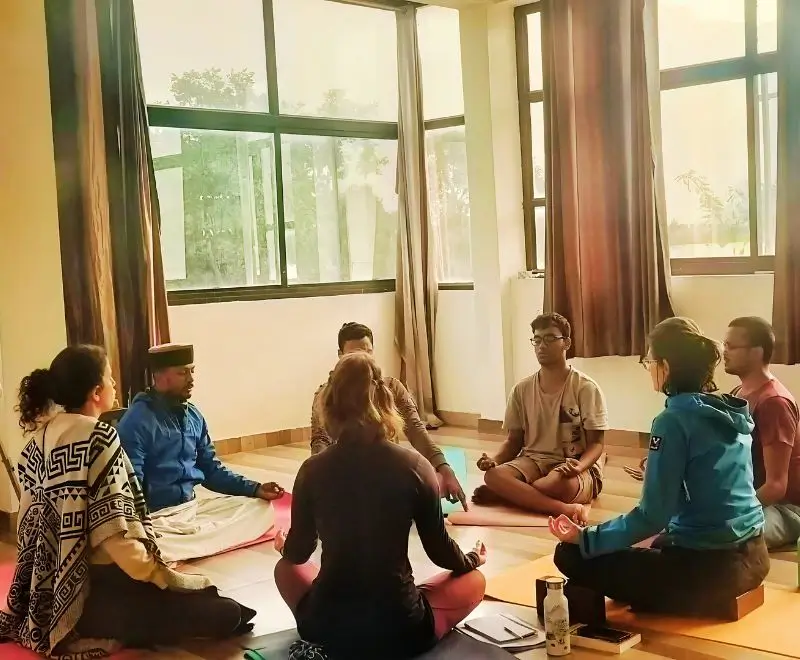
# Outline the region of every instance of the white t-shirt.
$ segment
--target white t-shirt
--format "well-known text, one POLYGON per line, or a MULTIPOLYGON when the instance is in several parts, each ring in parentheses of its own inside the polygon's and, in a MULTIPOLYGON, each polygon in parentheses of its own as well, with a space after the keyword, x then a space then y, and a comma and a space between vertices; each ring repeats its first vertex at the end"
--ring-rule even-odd
POLYGON ((561 391, 549 394, 542 391, 538 372, 518 383, 514 388, 508 400, 504 423, 505 431, 524 431, 525 437, 521 455, 537 458, 546 458, 562 460, 566 458, 579 458, 587 448, 586 430, 608 430, 608 416, 604 397, 597 383, 591 378, 572 367, 561 391))

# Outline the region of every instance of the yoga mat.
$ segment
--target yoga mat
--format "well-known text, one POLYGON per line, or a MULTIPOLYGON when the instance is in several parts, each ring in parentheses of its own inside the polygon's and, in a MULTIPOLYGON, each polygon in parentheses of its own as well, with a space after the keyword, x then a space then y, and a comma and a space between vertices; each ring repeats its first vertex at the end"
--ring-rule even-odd
MULTIPOLYGON (((610 625, 626 629, 673 634, 722 643, 764 652, 797 657, 800 644, 796 627, 800 617, 800 592, 781 588, 767 584, 765 590, 765 604, 737 622, 723 622, 672 616, 634 614, 624 605, 608 601, 607 614, 610 625)), ((495 577, 487 579, 486 596, 494 599, 535 608, 535 579, 559 573, 552 560, 552 556, 547 556, 517 567, 495 577)))
POLYGON ((287 492, 282 497, 272 502, 275 512, 275 521, 273 526, 261 536, 249 542, 244 543, 231 548, 225 551, 226 552, 249 547, 274 540, 279 529, 283 529, 287 533, 291 525, 291 516, 292 494, 287 492))
POLYGON ((487 577, 486 596, 495 600, 531 607, 535 607, 535 579, 553 575, 561 575, 553 562, 553 555, 548 555, 509 570, 493 577, 487 577))
MULTIPOLYGON (((513 656, 506 651, 494 646, 480 642, 470 637, 454 631, 445 637, 436 647, 416 659, 419 660, 508 660, 513 656)), ((295 630, 290 630, 254 638, 245 644, 246 649, 243 657, 247 660, 285 660, 288 655, 289 646, 299 638, 295 630)))
MULTIPOLYGON (((466 454, 464 450, 456 447, 443 447, 442 450, 446 460, 454 472, 463 489, 466 487, 467 479, 467 465, 466 454)), ((463 512, 463 508, 460 502, 453 503, 442 497, 442 507, 443 513, 449 517, 454 512, 463 512)))
POLYGON ((462 510, 458 510, 449 514, 448 519, 451 524, 465 526, 491 526, 514 527, 548 527, 548 516, 538 515, 514 508, 500 505, 496 506, 486 506, 470 504, 470 510, 466 512, 462 510))

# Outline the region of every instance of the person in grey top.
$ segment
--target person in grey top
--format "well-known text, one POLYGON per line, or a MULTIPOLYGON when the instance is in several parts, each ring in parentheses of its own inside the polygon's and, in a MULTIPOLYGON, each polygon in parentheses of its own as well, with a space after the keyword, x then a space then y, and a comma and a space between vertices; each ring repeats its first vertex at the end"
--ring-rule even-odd
POLYGON ((500 502, 539 513, 553 515, 565 514, 577 522, 585 523, 588 515, 587 506, 602 490, 602 470, 605 459, 604 446, 604 433, 608 428, 608 417, 603 394, 595 381, 569 365, 566 358, 571 342, 571 326, 567 319, 557 313, 539 315, 532 323, 533 343, 541 369, 517 384, 509 397, 504 424, 508 437, 494 457, 482 454, 477 467, 485 473, 485 485, 476 490, 473 500, 478 504, 500 502))
MULTIPOLYGON (((421 419, 415 403, 410 393, 398 379, 391 377, 383 377, 384 381, 394 397, 395 405, 404 422, 404 434, 414 449, 420 453, 435 469, 441 496, 452 502, 460 501, 465 511, 468 509, 466 497, 462 487, 440 448, 433 441, 427 431, 425 424, 421 419)), ((358 351, 373 354, 373 334, 371 329, 365 325, 354 322, 348 322, 343 325, 338 334, 338 357, 358 351)), ((326 384, 322 384, 315 394, 311 417, 311 455, 319 454, 335 442, 330 436, 318 417, 316 402, 326 384)))

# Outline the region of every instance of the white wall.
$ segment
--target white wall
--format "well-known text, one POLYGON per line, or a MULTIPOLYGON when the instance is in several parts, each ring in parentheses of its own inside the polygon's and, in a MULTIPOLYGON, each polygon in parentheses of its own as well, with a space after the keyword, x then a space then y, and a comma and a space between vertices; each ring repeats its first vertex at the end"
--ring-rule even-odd
MULTIPOLYGON (((398 376, 399 364, 394 342, 394 293, 178 306, 169 309, 173 341, 194 343, 196 359, 196 385, 193 399, 207 417, 213 437, 219 439, 308 426, 312 395, 337 361, 337 332, 345 321, 357 321, 367 324, 375 332, 375 356, 386 374, 398 376)), ((440 408, 448 411, 477 413, 480 409, 480 392, 474 387, 481 379, 474 352, 477 344, 473 291, 441 291, 439 295, 439 320, 436 330, 436 368, 439 380, 437 394, 440 408)))
POLYGON ((436 385, 437 405, 441 411, 481 414, 482 393, 478 386, 483 377, 481 363, 476 349, 479 344, 475 305, 476 297, 474 291, 440 291, 436 330, 434 362, 436 385))
MULTIPOLYGON (((757 275, 673 277, 673 303, 676 314, 693 318, 708 336, 722 340, 729 321, 738 316, 755 315, 770 319, 772 311, 772 274, 757 275)), ((635 357, 609 357, 589 359, 574 359, 573 364, 597 380, 607 397, 612 428, 642 431, 648 431, 653 418, 663 406, 663 396, 652 391, 650 381, 635 357)), ((515 334, 514 349, 515 375, 518 380, 536 369, 536 361, 528 341, 530 334, 529 323, 535 315, 541 312, 543 295, 543 279, 515 281, 515 334)), ((800 397, 800 366, 775 365, 773 371, 788 388, 800 397)), ((728 391, 738 382, 719 368, 716 381, 721 390, 728 391)), ((464 401, 469 400, 470 394, 463 393, 464 401)))
MULTIPOLYGON (((24 444, 13 409, 20 380, 35 368, 47 365, 64 345, 66 335, 61 270, 44 14, 43 0, 3 0, 0 4, 0 78, 3 82, 4 100, 0 104, 0 352, 0 386, 5 392, 0 397, 0 437, 14 463, 24 444)), ((4 470, 0 469, 0 511, 16 510, 16 502, 4 470)))
POLYGON ((337 333, 344 322, 355 321, 367 324, 375 332, 375 356, 387 375, 397 375, 398 367, 394 342, 394 293, 356 295, 180 306, 169 308, 172 337, 174 341, 191 343, 195 346, 196 380, 194 399, 208 420, 213 437, 219 439, 308 426, 313 395, 337 361, 337 333))

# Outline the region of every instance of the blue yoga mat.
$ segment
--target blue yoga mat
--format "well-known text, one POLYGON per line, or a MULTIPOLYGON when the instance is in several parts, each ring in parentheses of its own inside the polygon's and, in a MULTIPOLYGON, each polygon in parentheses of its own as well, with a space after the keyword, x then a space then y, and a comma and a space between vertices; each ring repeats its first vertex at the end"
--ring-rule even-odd
MULTIPOLYGON (((467 470, 467 463, 466 454, 463 449, 454 447, 443 447, 442 450, 448 463, 453 470, 462 487, 466 488, 467 470)), ((464 511, 460 502, 452 503, 443 497, 442 502, 442 509, 445 515, 457 511, 464 511)))

